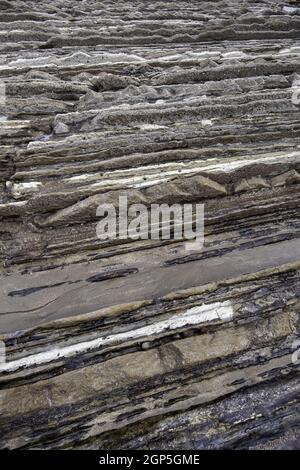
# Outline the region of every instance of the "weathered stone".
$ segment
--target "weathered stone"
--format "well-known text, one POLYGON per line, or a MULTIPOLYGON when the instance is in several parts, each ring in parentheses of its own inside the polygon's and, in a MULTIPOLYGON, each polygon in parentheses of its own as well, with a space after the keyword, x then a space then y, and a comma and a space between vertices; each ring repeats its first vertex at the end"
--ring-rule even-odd
POLYGON ((1 414, 0 449, 249 449, 298 447, 300 417, 299 413, 300 207, 300 90, 300 7, 294 2, 276 0, 204 2, 194 1, 81 1, 66 0, 42 1, 0 0, 0 270, 0 400, 1 414), (166 204, 205 203, 205 244, 196 251, 187 251, 183 240, 99 240, 96 234, 98 204, 115 204, 126 193, 129 204, 166 204))

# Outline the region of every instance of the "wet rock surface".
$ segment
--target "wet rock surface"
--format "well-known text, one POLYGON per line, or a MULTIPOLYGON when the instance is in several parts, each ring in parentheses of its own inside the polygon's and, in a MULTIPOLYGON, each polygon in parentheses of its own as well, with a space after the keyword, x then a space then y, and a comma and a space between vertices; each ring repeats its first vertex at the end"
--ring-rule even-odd
POLYGON ((5 84, 5 100, 0 94, 0 251, 1 267, 0 338, 6 346, 6 362, 0 365, 1 449, 189 449, 290 448, 299 444, 299 366, 300 218, 300 77, 300 4, 286 1, 120 1, 0 1, 0 6, 0 85, 5 84), (197 251, 187 251, 184 242, 173 240, 98 240, 96 208, 103 203, 117 204, 120 195, 127 194, 129 204, 205 203, 205 246, 197 251))

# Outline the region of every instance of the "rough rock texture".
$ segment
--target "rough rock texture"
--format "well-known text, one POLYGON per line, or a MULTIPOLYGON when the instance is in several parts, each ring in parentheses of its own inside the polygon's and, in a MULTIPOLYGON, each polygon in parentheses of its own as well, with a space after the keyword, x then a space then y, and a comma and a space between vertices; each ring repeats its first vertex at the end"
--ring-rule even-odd
POLYGON ((13 449, 120 448, 164 449, 284 448, 296 445, 299 428, 299 367, 294 350, 299 332, 300 280, 300 107, 292 101, 296 81, 300 79, 300 4, 276 0, 170 1, 34 1, 0 0, 0 81, 6 84, 6 102, 0 102, 0 244, 1 268, 0 338, 6 344, 7 360, 1 367, 1 418, 0 447, 13 449), (116 202, 125 191, 131 203, 205 203, 205 247, 200 251, 187 252, 184 242, 155 240, 101 242, 96 236, 96 207, 103 202, 116 202))

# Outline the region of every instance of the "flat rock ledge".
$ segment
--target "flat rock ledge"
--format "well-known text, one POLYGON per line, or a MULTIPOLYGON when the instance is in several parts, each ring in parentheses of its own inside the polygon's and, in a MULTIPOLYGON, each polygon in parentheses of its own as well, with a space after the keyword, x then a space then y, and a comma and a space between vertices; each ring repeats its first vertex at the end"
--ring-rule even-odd
POLYGON ((7 353, 0 365, 0 449, 270 449, 299 448, 300 189, 300 2, 272 0, 144 1, 0 0, 0 94, 0 144, 0 340, 7 353), (205 203, 205 246, 197 251, 187 251, 183 240, 128 240, 100 241, 96 235, 96 207, 102 203, 115 203, 124 192, 132 203, 205 203))

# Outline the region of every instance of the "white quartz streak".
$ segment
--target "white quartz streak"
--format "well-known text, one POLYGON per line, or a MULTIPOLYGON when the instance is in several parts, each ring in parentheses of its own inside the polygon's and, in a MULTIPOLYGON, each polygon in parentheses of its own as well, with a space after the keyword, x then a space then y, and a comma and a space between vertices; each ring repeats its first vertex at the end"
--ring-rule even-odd
POLYGON ((180 329, 192 325, 197 325, 214 321, 230 321, 233 317, 233 309, 230 301, 219 303, 206 304, 194 307, 175 315, 168 319, 143 327, 132 330, 126 332, 99 338, 89 341, 79 343, 65 347, 52 349, 52 350, 32 355, 13 361, 4 363, 0 365, 0 371, 10 372, 24 367, 26 368, 51 362, 59 358, 68 357, 94 350, 107 346, 116 345, 127 341, 140 339, 149 340, 154 337, 167 331, 180 329))

